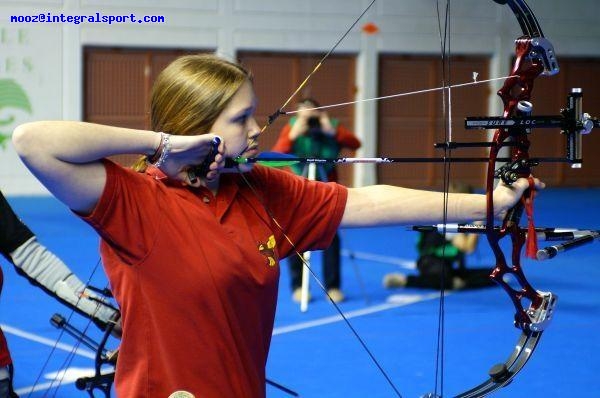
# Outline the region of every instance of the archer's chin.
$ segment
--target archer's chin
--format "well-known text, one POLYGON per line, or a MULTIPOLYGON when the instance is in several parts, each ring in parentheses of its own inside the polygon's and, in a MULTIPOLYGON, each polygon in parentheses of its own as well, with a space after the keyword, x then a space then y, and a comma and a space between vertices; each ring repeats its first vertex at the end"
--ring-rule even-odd
POLYGON ((246 164, 241 164, 239 165, 237 170, 240 172, 247 172, 251 171, 254 165, 254 163, 248 163, 246 164))

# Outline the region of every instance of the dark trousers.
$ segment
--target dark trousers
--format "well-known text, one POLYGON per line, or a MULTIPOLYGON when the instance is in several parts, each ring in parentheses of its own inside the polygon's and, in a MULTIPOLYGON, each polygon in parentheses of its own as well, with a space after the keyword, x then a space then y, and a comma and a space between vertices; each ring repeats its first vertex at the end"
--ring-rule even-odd
POLYGON ((435 275, 431 274, 427 275, 422 274, 416 275, 407 275, 407 287, 438 289, 440 289, 443 284, 444 290, 451 290, 453 287, 453 278, 456 277, 460 278, 464 284, 463 289, 474 289, 486 287, 495 286, 496 284, 489 276, 492 268, 471 268, 465 269, 454 270, 450 269, 445 273, 443 279, 441 275, 435 275))
POLYGON ((0 380, 0 398, 19 398, 19 396, 14 392, 12 384, 13 370, 12 364, 8 366, 9 373, 9 377, 8 379, 0 380))
MULTIPOLYGON (((323 251, 322 259, 323 267, 323 282, 326 289, 339 288, 341 284, 340 269, 340 251, 341 245, 339 235, 336 233, 331 245, 327 249, 323 251)), ((300 258, 295 254, 289 258, 289 265, 291 280, 291 284, 292 290, 301 287, 302 281, 302 268, 303 264, 300 258)))

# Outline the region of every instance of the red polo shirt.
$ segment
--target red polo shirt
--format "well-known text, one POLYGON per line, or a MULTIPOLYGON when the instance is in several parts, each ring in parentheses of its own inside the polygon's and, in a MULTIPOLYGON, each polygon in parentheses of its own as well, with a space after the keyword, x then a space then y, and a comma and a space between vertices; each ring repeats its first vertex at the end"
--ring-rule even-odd
POLYGON ((291 254, 292 248, 265 209, 269 211, 300 251, 322 249, 329 245, 341 221, 348 192, 342 185, 311 182, 279 170, 258 166, 245 175, 256 191, 252 191, 238 174, 221 175, 219 192, 215 198, 207 189, 192 189, 127 169, 106 161, 107 183, 101 198, 92 214, 84 218, 101 234, 101 255, 114 294, 121 307, 124 331, 117 365, 116 390, 119 397, 166 397, 178 389, 190 392, 199 398, 265 397, 265 369, 275 314, 279 273, 279 260, 291 254))

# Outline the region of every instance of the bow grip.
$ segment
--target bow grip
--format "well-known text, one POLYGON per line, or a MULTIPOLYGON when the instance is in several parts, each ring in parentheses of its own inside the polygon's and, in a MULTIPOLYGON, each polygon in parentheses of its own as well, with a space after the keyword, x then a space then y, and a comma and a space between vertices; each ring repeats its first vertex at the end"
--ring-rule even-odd
POLYGON ((505 221, 505 225, 510 226, 515 225, 519 225, 524 208, 524 206, 523 201, 519 200, 512 208, 508 210, 504 220, 505 221))

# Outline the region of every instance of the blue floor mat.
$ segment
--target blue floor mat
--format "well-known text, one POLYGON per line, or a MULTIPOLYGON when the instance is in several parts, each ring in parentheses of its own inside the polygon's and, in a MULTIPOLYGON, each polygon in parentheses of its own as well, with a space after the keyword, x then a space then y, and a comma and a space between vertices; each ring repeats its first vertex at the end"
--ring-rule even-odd
MULTIPOLYGON (((384 274, 397 271, 410 273, 415 251, 416 234, 400 227, 341 230, 343 254, 343 289, 348 299, 340 307, 395 386, 391 386, 313 280, 310 285, 313 298, 305 314, 291 300, 287 267, 283 265, 275 330, 267 370, 268 378, 297 392, 303 397, 395 397, 394 387, 404 397, 418 397, 435 390, 439 297, 436 291, 409 289, 385 290, 380 283, 384 274)), ((544 262, 524 261, 525 274, 536 289, 555 292, 559 297, 555 319, 543 336, 540 345, 525 368, 511 384, 494 395, 498 397, 541 397, 600 396, 600 382, 593 375, 600 362, 595 353, 600 347, 595 337, 600 325, 600 241, 562 254, 553 260, 544 262)), ((53 348, 60 332, 48 322, 53 313, 69 314, 68 310, 20 277, 6 261, 2 260, 5 282, 0 303, 0 322, 3 326, 15 361, 17 389, 26 397, 35 383, 38 389, 28 396, 83 397, 85 393, 75 388, 73 379, 93 369, 92 350, 82 347, 65 372, 59 374, 75 340, 63 335, 59 347, 53 348), (52 380, 63 376, 59 390, 52 380)), ((452 396, 483 381, 492 365, 504 361, 513 349, 520 331, 512 325, 514 309, 505 293, 499 287, 453 292, 444 299, 445 313, 443 395, 452 396)), ((98 240, 94 231, 54 199, 45 197, 12 197, 9 201, 42 242, 62 259, 85 281, 98 263, 98 240)), ((581 227, 600 230, 600 189, 547 189, 536 202, 536 225, 541 226, 581 227)), ((468 264, 474 266, 492 266, 493 259, 483 240, 477 251, 468 258, 468 264)), ((103 288, 107 282, 99 265, 90 282, 103 288)), ((290 396, 269 385, 266 393, 270 398, 290 396)), ((314 253, 312 263, 315 273, 321 274, 321 255, 314 253)), ((76 314, 71 319, 79 327, 85 327, 87 322, 76 314)), ((101 334, 93 325, 88 330, 95 339, 101 334)), ((108 346, 114 348, 119 343, 112 339, 108 346)))

